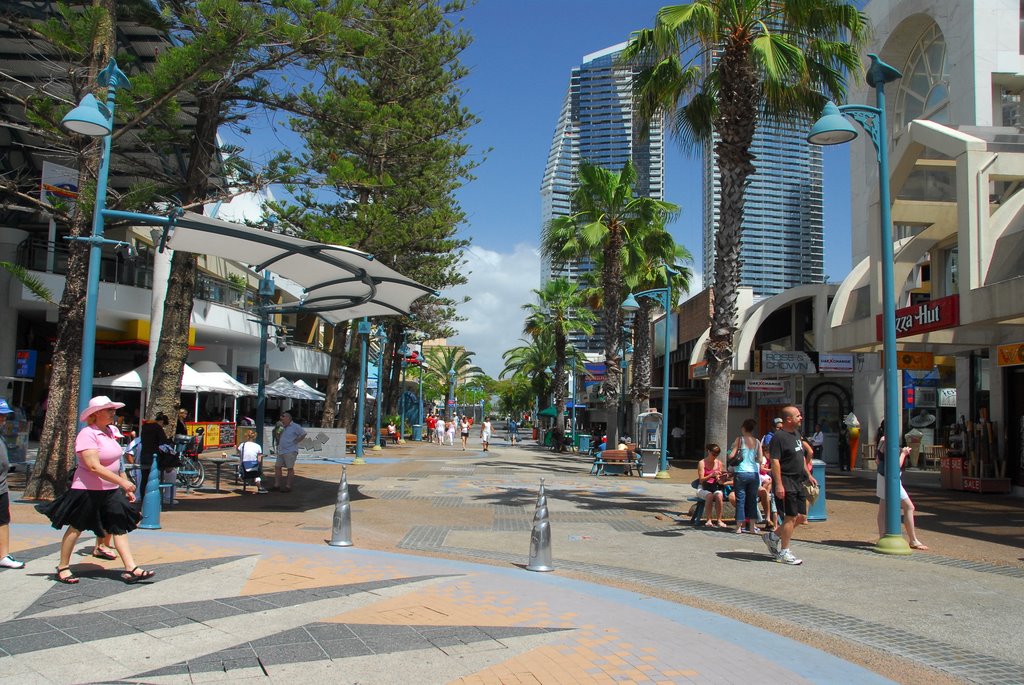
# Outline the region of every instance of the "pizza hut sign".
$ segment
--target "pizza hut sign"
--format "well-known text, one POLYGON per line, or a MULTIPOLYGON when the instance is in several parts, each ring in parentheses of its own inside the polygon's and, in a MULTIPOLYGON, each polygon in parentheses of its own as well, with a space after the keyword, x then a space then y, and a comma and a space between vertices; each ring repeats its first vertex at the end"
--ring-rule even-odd
MULTIPOLYGON (((900 309, 895 312, 895 333, 897 338, 905 337, 948 328, 959 326, 959 294, 933 300, 909 307, 900 309)), ((881 341, 883 337, 882 315, 876 315, 876 330, 877 340, 881 341)))

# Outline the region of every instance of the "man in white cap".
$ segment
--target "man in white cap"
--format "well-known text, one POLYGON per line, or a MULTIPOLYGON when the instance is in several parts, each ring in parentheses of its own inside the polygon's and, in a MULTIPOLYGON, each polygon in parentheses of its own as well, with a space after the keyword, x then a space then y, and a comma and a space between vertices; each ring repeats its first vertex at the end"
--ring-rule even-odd
MULTIPOLYGON (((4 440, 0 439, 0 568, 21 569, 25 568, 25 563, 16 559, 10 554, 9 525, 11 520, 9 496, 7 477, 9 466, 7 449, 4 440)), ((8 416, 12 411, 6 399, 0 398, 0 428, 5 423, 8 416)))

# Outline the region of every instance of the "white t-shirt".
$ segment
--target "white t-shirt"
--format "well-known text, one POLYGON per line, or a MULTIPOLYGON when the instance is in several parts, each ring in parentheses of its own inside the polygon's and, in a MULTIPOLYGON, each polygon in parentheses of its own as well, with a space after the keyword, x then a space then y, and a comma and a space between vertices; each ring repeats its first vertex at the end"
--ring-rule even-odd
POLYGON ((258 458, 261 452, 260 445, 251 441, 247 441, 238 445, 237 449, 240 460, 243 466, 247 469, 254 468, 258 463, 258 458))

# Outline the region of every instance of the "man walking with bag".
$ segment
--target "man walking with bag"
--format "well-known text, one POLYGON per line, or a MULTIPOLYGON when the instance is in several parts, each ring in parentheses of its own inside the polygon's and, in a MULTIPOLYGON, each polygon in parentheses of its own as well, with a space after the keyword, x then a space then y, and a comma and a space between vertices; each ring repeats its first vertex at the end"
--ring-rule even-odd
POLYGON ((775 561, 790 565, 800 565, 803 561, 795 557, 789 548, 795 527, 807 522, 807 501, 803 486, 806 481, 817 485, 810 467, 812 452, 809 446, 798 433, 803 419, 800 409, 790 404, 781 410, 782 425, 769 444, 773 488, 778 511, 786 516, 777 533, 771 532, 765 533, 762 538, 775 561))

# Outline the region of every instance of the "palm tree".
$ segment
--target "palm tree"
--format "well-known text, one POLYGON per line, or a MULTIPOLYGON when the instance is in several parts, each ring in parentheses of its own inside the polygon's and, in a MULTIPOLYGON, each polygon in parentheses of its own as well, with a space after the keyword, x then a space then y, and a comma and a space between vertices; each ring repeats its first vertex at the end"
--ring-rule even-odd
POLYGON ((587 308, 585 295, 576 284, 565 278, 556 278, 546 283, 542 289, 532 291, 537 297, 537 303, 522 305, 529 312, 524 327, 524 334, 535 335, 545 330, 551 330, 555 358, 553 384, 556 418, 554 429, 554 444, 559 451, 564 445, 564 428, 566 379, 565 371, 567 351, 572 349, 568 343, 568 333, 579 332, 585 335, 591 334, 596 316, 587 308))
POLYGON ((538 407, 548 393, 550 384, 550 374, 548 370, 555 362, 554 339, 550 331, 545 330, 528 340, 522 340, 523 344, 505 351, 502 355, 505 365, 498 377, 502 379, 515 376, 528 378, 538 407))
POLYGON ((746 185, 755 168, 750 150, 758 120, 805 126, 818 115, 826 99, 844 100, 847 73, 861 73, 859 49, 868 36, 867 19, 846 0, 694 0, 690 4, 662 7, 657 14, 654 27, 635 32, 622 57, 648 65, 638 76, 634 86, 641 118, 662 111, 671 112, 672 131, 686 147, 715 146, 721 192, 715 249, 712 321, 707 349, 708 379, 706 439, 725 445, 740 271, 740 243, 746 185))
MULTIPOLYGON (((625 272, 625 282, 630 291, 635 292, 666 287, 666 265, 676 272, 668 284, 670 291, 670 302, 677 303, 682 293, 689 293, 693 271, 688 266, 692 261, 692 255, 685 247, 675 244, 670 235, 663 231, 653 231, 648 235, 628 244, 625 272)), ((633 371, 629 394, 634 406, 645 407, 649 404, 652 372, 653 349, 650 324, 653 318, 654 301, 648 298, 638 298, 640 309, 636 312, 632 329, 634 346, 633 371)))
POLYGON ((678 208, 671 203, 633 195, 638 175, 630 161, 617 173, 586 163, 581 165, 578 174, 578 187, 572 194, 573 215, 556 218, 543 227, 541 239, 541 250, 544 257, 560 262, 586 258, 602 262, 600 278, 603 297, 601 321, 604 331, 604 351, 606 376, 602 389, 608 411, 613 417, 618 411, 617 394, 621 377, 620 357, 622 318, 620 307, 623 297, 623 247, 635 233, 641 233, 651 225, 662 226, 678 208))
POLYGON ((425 348, 424 353, 427 376, 432 378, 437 387, 443 388, 442 395, 446 397, 453 375, 455 387, 485 374, 482 369, 472 363, 473 353, 461 347, 437 346, 425 348))

